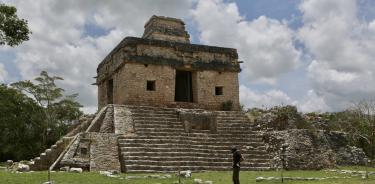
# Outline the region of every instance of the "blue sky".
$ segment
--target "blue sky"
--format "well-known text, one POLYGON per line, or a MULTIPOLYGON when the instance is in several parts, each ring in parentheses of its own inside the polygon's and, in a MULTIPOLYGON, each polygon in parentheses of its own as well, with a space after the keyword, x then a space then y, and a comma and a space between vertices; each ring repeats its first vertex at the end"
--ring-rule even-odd
POLYGON ((78 100, 85 105, 85 112, 92 112, 96 110, 96 87, 90 85, 94 80, 97 65, 124 36, 141 36, 143 32, 143 25, 153 14, 182 18, 185 22, 193 43, 237 48, 240 58, 244 62, 240 76, 240 101, 247 107, 266 107, 289 104, 296 105, 300 111, 336 111, 348 108, 355 102, 362 100, 370 100, 375 98, 375 53, 375 1, 369 0, 240 0, 189 0, 183 1, 163 0, 147 1, 135 0, 127 1, 111 0, 107 1, 69 0, 64 1, 50 0, 5 0, 5 4, 11 4, 17 7, 19 16, 28 20, 33 33, 30 40, 15 48, 4 46, 0 48, 0 82, 9 83, 19 80, 34 78, 42 69, 66 79, 61 84, 70 93, 76 92, 80 93, 78 100))

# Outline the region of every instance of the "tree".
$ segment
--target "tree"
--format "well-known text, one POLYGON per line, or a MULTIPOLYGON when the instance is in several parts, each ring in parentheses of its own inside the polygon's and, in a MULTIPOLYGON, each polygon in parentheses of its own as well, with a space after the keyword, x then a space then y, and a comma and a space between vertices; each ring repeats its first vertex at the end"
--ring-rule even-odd
POLYGON ((5 5, 0 3, 0 45, 2 45, 6 44, 13 47, 18 45, 24 41, 30 40, 29 39, 29 34, 32 34, 31 33, 28 28, 27 22, 28 21, 23 19, 19 19, 16 13, 17 9, 14 7, 5 5))
POLYGON ((0 153, 0 160, 5 160, 9 159, 16 160, 20 160, 30 158, 39 153, 44 147, 40 140, 42 139, 43 125, 45 120, 41 110, 42 108, 32 99, 14 89, 10 88, 3 84, 0 84, 0 146, 1 144, 0 153))
POLYGON ((31 96, 39 105, 42 109, 43 114, 46 119, 45 123, 43 127, 43 144, 53 144, 61 135, 66 133, 67 127, 67 122, 78 119, 83 113, 78 109, 83 106, 74 100, 79 94, 74 94, 66 96, 63 95, 64 89, 57 87, 55 81, 60 80, 64 80, 60 77, 56 76, 49 76, 46 71, 42 71, 39 77, 35 78, 36 84, 28 80, 24 81, 20 81, 10 85, 24 93, 31 96))
POLYGON ((358 142, 368 155, 369 156, 371 160, 373 160, 375 155, 375 101, 371 100, 369 101, 362 101, 354 105, 353 111, 355 115, 356 121, 353 122, 355 126, 351 126, 352 128, 352 134, 353 136, 358 142))
POLYGON ((352 107, 344 111, 331 114, 328 119, 330 120, 329 128, 332 130, 336 130, 346 132, 350 141, 352 145, 362 148, 368 157, 373 161, 375 154, 375 101, 371 100, 364 100, 359 102, 354 103, 352 107))

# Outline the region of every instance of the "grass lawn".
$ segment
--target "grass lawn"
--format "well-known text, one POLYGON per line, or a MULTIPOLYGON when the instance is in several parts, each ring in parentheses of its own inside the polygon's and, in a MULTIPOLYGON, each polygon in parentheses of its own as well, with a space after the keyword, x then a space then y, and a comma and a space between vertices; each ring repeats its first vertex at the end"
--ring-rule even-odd
MULTIPOLYGON (((127 183, 136 184, 171 184, 176 181, 178 181, 178 178, 174 176, 169 179, 141 179, 121 180, 117 178, 112 178, 95 173, 85 173, 81 174, 57 172, 55 173, 51 173, 52 180, 57 184, 123 184, 127 183)), ((40 184, 47 181, 47 172, 17 173, 13 173, 2 171, 0 171, 0 184, 40 184)), ((296 184, 301 183, 311 184, 315 183, 324 184, 375 184, 375 177, 373 174, 368 180, 364 180, 359 176, 355 176, 349 179, 330 179, 319 181, 284 181, 284 183, 292 183, 296 184)), ((193 178, 199 178, 203 180, 211 180, 215 184, 231 184, 231 172, 204 172, 202 173, 193 173, 193 178)), ((284 172, 284 176, 295 177, 330 177, 334 176, 343 177, 348 177, 348 174, 340 174, 323 170, 321 171, 288 171, 284 172)), ((279 177, 281 173, 274 171, 255 172, 245 171, 240 172, 240 179, 242 184, 250 184, 255 183, 255 178, 260 176, 267 177, 273 176, 275 177, 279 177)), ((362 167, 348 167, 339 169, 360 170, 366 170, 362 167)), ((183 179, 181 183, 190 184, 194 184, 193 179, 183 179)), ((256 183, 261 184, 282 183, 279 181, 264 181, 256 183)), ((135 176, 141 174, 122 174, 121 177, 130 176, 135 176)), ((370 171, 375 171, 373 167, 370 171)))

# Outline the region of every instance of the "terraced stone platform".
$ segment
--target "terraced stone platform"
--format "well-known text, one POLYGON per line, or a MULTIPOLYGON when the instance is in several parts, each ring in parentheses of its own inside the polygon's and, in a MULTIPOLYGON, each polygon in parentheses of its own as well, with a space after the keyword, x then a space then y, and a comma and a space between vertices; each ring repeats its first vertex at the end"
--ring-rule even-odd
MULTIPOLYGON (((200 109, 190 109, 164 108, 145 106, 115 105, 108 105, 98 113, 86 129, 80 129, 81 133, 69 134, 71 139, 64 139, 71 141, 65 143, 66 149, 62 147, 55 151, 48 151, 48 155, 53 152, 53 156, 46 157, 44 153, 36 159, 33 168, 40 170, 48 169, 54 162, 54 170, 64 166, 81 167, 87 170, 120 170, 124 172, 176 172, 181 170, 204 171, 208 170, 213 171, 231 170, 232 158, 230 149, 233 145, 240 149, 246 161, 242 163, 242 170, 270 170, 270 159, 263 142, 261 132, 255 130, 245 114, 240 111, 207 111, 200 109)), ((58 141, 57 145, 62 144, 58 141)))
POLYGON ((260 132, 254 131, 244 113, 239 111, 216 111, 212 112, 216 115, 217 133, 212 133, 208 130, 193 130, 187 133, 184 128, 184 124, 179 117, 179 109, 135 106, 123 106, 130 110, 134 125, 134 134, 128 135, 120 135, 118 140, 121 154, 121 161, 122 167, 125 172, 175 172, 179 170, 190 170, 194 171, 213 170, 230 170, 232 159, 230 149, 233 146, 237 146, 241 151, 246 161, 242 165, 242 170, 269 170, 269 157, 265 149, 260 132))

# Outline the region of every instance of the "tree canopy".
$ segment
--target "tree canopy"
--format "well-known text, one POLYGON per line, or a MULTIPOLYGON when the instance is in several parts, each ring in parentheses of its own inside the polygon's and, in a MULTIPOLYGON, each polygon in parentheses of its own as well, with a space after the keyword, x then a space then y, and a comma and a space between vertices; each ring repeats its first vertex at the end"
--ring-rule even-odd
POLYGON ((50 76, 46 71, 42 71, 39 77, 35 78, 34 81, 27 80, 14 83, 9 86, 0 83, 0 143, 1 147, 0 152, 0 162, 9 159, 18 160, 29 159, 37 155, 54 143, 62 136, 66 134, 70 122, 77 119, 83 114, 79 108, 83 106, 74 99, 79 94, 63 95, 64 90, 56 85, 56 80, 64 80, 60 77, 56 76, 50 76))
POLYGON ((16 8, 12 6, 8 6, 0 3, 0 45, 4 45, 6 44, 13 47, 18 45, 25 41, 29 40, 29 34, 31 34, 30 30, 29 32, 28 24, 27 20, 22 19, 18 18, 17 13, 16 15, 17 10, 16 8))
POLYGON ((42 138, 44 120, 41 107, 32 99, 21 93, 15 89, 10 88, 3 84, 0 84, 0 143, 1 147, 0 152, 0 160, 13 159, 18 160, 32 157, 34 155, 38 154, 44 147, 40 141, 42 138))

